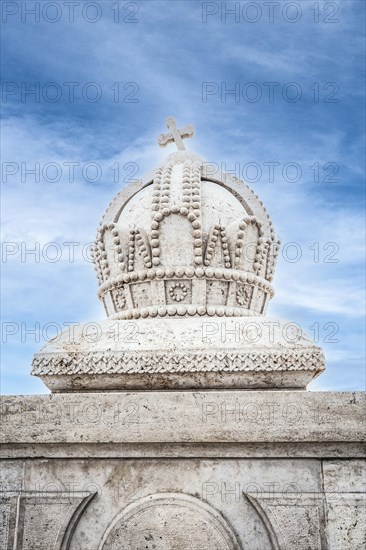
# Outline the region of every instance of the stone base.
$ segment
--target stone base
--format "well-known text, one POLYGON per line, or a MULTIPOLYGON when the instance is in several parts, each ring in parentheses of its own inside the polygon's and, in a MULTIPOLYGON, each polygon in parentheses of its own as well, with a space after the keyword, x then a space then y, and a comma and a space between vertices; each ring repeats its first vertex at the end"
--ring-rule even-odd
POLYGON ((307 371, 285 371, 280 373, 266 372, 244 372, 233 373, 224 372, 171 373, 153 374, 149 375, 143 374, 125 374, 121 373, 98 375, 88 375, 87 379, 78 375, 65 375, 51 376, 45 375, 41 377, 45 385, 54 393, 70 391, 88 392, 103 391, 114 391, 118 388, 134 390, 143 390, 147 387, 171 390, 172 389, 198 389, 202 388, 219 389, 243 388, 248 389, 272 389, 277 386, 287 390, 292 389, 298 390, 306 388, 311 374, 307 371))
POLYGON ((362 393, 252 391, 141 392, 62 394, 35 396, 7 396, 2 399, 3 419, 1 549, 44 550, 209 550, 294 550, 360 550, 365 548, 365 401, 362 393))
POLYGON ((131 321, 106 320, 99 323, 90 323, 69 328, 57 339, 52 340, 34 357, 32 374, 40 377, 49 389, 55 392, 145 389, 198 389, 202 388, 241 389, 266 388, 303 389, 324 370, 324 358, 322 350, 294 323, 263 317, 193 317, 187 318, 151 319, 139 319, 131 321))

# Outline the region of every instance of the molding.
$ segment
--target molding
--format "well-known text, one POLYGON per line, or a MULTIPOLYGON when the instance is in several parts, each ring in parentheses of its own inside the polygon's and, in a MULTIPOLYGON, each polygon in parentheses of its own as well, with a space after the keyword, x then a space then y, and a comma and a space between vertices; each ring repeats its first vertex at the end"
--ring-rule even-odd
POLYGON ((214 372, 264 372, 305 371, 320 372, 324 370, 324 356, 321 350, 312 348, 304 348, 300 350, 280 351, 268 351, 261 349, 245 352, 241 350, 202 350, 179 352, 166 351, 162 352, 150 351, 130 352, 96 352, 80 353, 76 352, 68 353, 39 353, 34 356, 32 367, 32 374, 39 376, 49 375, 84 374, 111 374, 124 373, 128 374, 214 372))
POLYGON ((191 278, 195 277, 201 279, 203 278, 207 280, 213 279, 229 281, 236 281, 255 285, 262 289, 272 297, 274 296, 274 288, 264 279, 250 272, 222 268, 208 267, 201 267, 195 268, 191 266, 183 267, 170 266, 172 267, 153 269, 146 269, 125 273, 117 277, 111 278, 100 286, 98 297, 102 298, 105 293, 119 285, 153 280, 157 278, 162 279, 191 278))

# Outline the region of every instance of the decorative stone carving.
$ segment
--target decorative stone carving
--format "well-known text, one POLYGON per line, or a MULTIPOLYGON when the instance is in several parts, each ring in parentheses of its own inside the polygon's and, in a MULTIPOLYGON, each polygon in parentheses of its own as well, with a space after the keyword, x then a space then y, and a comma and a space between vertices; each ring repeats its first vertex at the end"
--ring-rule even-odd
POLYGON ((253 291, 253 287, 252 287, 248 285, 237 285, 236 295, 236 299, 239 306, 248 306, 249 303, 252 296, 253 291))
POLYGON ((172 117, 168 117, 166 121, 167 128, 171 131, 167 134, 160 134, 158 138, 158 142, 161 147, 165 147, 169 143, 174 142, 179 150, 184 150, 185 148, 182 138, 192 137, 194 134, 194 128, 192 125, 188 125, 181 129, 177 129, 175 119, 172 117))
POLYGON ((258 197, 245 183, 230 175, 217 173, 214 177, 201 157, 184 149, 183 138, 192 137, 194 130, 190 125, 178 131, 174 119, 167 119, 168 133, 159 137, 159 145, 175 142, 179 150, 171 155, 146 178, 123 189, 111 202, 101 221, 94 249, 94 261, 99 283, 99 295, 111 324, 100 324, 99 337, 96 345, 79 334, 75 342, 68 341, 65 332, 57 342, 51 341, 34 357, 32 374, 42 378, 53 391, 64 391, 77 389, 172 388, 178 387, 303 388, 324 369, 323 351, 302 335, 295 341, 287 338, 287 325, 279 320, 271 322, 285 333, 273 341, 269 321, 265 321, 267 306, 274 293, 272 281, 279 244, 267 211, 258 197), (138 345, 131 342, 112 344, 108 334, 113 326, 121 328, 123 321, 134 321, 138 335, 138 345), (228 330, 235 331, 238 321, 246 328, 248 320, 252 322, 251 332, 255 334, 246 343, 240 339, 228 348, 225 343, 228 330), (213 342, 203 341, 203 323, 213 322, 218 330, 213 342), (260 343, 255 331, 268 334, 260 343))
POLYGON ((125 292, 123 286, 116 289, 114 296, 116 305, 117 306, 119 310, 123 310, 125 308, 126 304, 126 299, 125 292))
POLYGON ((166 310, 156 310, 157 319, 153 324, 149 318, 130 321, 107 320, 97 325, 99 331, 88 337, 88 324, 69 328, 58 338, 47 344, 34 358, 32 372, 43 379, 47 386, 56 391, 75 389, 81 384, 87 389, 97 389, 101 384, 104 389, 122 386, 139 388, 148 387, 219 387, 225 385, 236 387, 274 387, 279 383, 280 387, 305 387, 309 380, 323 371, 324 359, 322 351, 314 345, 309 337, 302 332, 295 336, 288 331, 289 323, 266 317, 235 318, 214 316, 179 318, 180 308, 188 308, 180 302, 174 302, 178 317, 164 318, 166 310), (90 373, 97 375, 97 379, 89 377, 90 373))
POLYGON ((179 302, 185 299, 188 293, 188 290, 186 286, 183 282, 172 282, 169 288, 169 293, 171 297, 175 302, 179 302))
MULTIPOLYGON (((142 276, 141 269, 147 269, 145 278, 160 277, 161 284, 179 271, 192 277, 194 287, 198 279, 207 280, 212 277, 227 280, 248 280, 267 296, 263 311, 254 310, 254 305, 243 308, 239 315, 263 314, 269 299, 274 295, 270 283, 273 275, 275 258, 278 251, 278 242, 275 238, 273 228, 265 209, 249 188, 240 181, 240 193, 236 189, 239 183, 225 176, 219 183, 208 180, 204 174, 205 163, 195 155, 183 151, 169 156, 166 162, 156 170, 153 180, 146 180, 137 194, 133 187, 121 194, 111 205, 104 216, 97 238, 94 255, 100 288, 99 296, 103 300, 107 292, 122 280, 127 286, 142 276), (124 257, 123 250, 128 250, 128 257, 124 257), (146 215, 151 212, 151 219, 146 215), (113 236, 112 242, 108 235, 113 236)), ((156 284, 152 284, 144 305, 161 305, 156 284)), ((213 306, 227 306, 227 298, 209 303, 213 306)), ((209 298, 201 286, 201 303, 206 306, 209 298)), ((108 316, 113 316, 117 312, 104 301, 108 316)))
POLYGON ((185 151, 182 139, 194 135, 191 126, 178 130, 174 120, 167 120, 170 133, 159 137, 161 146, 174 141, 179 148, 150 177, 121 191, 109 206, 98 231, 94 255, 99 284, 99 296, 109 317, 102 322, 74 325, 48 342, 34 358, 32 374, 39 376, 54 393, 48 396, 2 396, 0 410, 3 421, 0 435, 3 459, 0 469, 0 550, 360 550, 365 547, 364 480, 365 400, 359 392, 272 391, 302 389, 325 369, 322 350, 295 324, 264 316, 274 292, 271 284, 279 245, 265 208, 254 192, 236 178, 222 174, 211 175, 201 157, 185 151))
POLYGON ((134 550, 138 549, 159 550, 183 549, 206 550, 241 550, 242 546, 230 527, 219 512, 201 501, 188 495, 163 493, 152 495, 134 503, 128 507, 116 518, 103 537, 99 550, 134 550))

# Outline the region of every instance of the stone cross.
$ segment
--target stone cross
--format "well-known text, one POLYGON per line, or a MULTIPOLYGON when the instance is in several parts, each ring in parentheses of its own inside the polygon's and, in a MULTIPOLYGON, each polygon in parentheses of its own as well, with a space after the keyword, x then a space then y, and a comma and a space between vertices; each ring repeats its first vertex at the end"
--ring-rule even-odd
POLYGON ((191 125, 187 125, 181 129, 177 128, 175 119, 171 117, 166 119, 166 124, 170 132, 166 134, 160 134, 158 138, 158 142, 161 147, 165 147, 168 143, 174 142, 179 150, 185 150, 185 147, 183 141, 184 138, 188 138, 193 136, 195 131, 194 127, 191 125))

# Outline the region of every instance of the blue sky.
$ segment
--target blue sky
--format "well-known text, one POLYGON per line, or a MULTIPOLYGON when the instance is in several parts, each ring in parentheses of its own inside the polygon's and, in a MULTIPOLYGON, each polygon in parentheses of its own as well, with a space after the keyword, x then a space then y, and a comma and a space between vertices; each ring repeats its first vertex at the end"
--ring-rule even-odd
POLYGON ((65 328, 64 323, 103 319, 104 313, 96 297, 97 285, 92 264, 88 261, 87 244, 93 241, 100 217, 109 202, 130 177, 140 177, 156 165, 167 152, 158 148, 155 137, 164 130, 165 117, 173 114, 180 125, 194 123, 197 135, 186 144, 208 160, 245 178, 267 206, 286 252, 280 255, 274 282, 276 294, 267 313, 297 322, 324 347, 328 370, 311 385, 311 389, 364 389, 364 138, 364 74, 363 69, 365 4, 360 0, 337 2, 274 2, 271 8, 264 2, 151 1, 143 2, 79 2, 72 17, 65 3, 23 2, 3 2, 2 173, 3 254, 2 259, 2 326, 3 330, 2 393, 45 393, 43 383, 29 375, 33 355, 58 326, 65 328), (70 260, 70 242, 78 243, 70 260), (225 16, 225 8, 240 10, 225 16), (275 178, 268 177, 270 164, 275 178), (36 248, 36 255, 24 253, 36 248))

